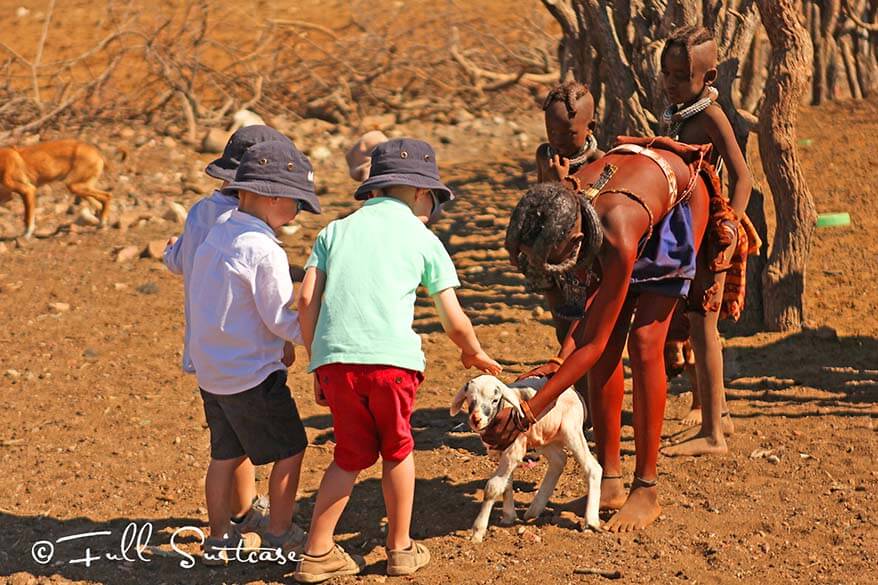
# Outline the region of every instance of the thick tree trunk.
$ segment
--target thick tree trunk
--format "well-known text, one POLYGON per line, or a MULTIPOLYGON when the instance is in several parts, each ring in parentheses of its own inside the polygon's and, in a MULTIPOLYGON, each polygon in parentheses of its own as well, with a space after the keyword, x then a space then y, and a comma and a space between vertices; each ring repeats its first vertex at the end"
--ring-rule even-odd
POLYGON ((805 317, 804 298, 806 265, 816 218, 816 210, 797 158, 795 125, 801 98, 807 90, 813 55, 810 38, 798 18, 801 6, 799 0, 759 0, 759 9, 772 46, 771 58, 764 103, 760 115, 759 146, 764 168, 775 204, 776 226, 771 255, 763 277, 764 291, 763 299, 766 324, 770 330, 787 331, 800 328, 805 317))
POLYGON ((609 145, 617 134, 650 135, 653 131, 650 125, 650 115, 641 102, 642 87, 635 76, 635 71, 623 46, 625 31, 617 30, 609 0, 542 0, 546 7, 560 23, 564 36, 564 51, 569 57, 568 67, 572 69, 577 79, 590 85, 599 95, 596 117, 599 121, 597 135, 601 146, 609 145), (591 48, 598 57, 600 66, 596 69, 591 48))

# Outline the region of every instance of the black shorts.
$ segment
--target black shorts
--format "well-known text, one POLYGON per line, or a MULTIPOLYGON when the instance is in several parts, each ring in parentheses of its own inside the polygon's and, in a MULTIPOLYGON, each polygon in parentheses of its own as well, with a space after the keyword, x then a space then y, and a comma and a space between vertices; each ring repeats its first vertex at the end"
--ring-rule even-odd
POLYGON ((277 370, 254 388, 232 395, 218 395, 201 390, 205 414, 210 431, 211 458, 219 460, 234 459, 245 455, 249 457, 254 465, 261 465, 281 460, 302 452, 307 447, 307 436, 295 403, 286 384, 287 370, 277 370))

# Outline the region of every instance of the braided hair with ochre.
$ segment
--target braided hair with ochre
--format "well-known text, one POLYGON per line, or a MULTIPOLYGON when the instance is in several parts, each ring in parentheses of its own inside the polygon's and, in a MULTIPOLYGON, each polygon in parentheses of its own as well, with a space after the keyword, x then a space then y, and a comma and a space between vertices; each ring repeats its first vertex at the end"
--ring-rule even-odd
POLYGON ((682 48, 686 55, 689 63, 691 75, 692 61, 692 49, 708 42, 715 41, 714 35, 707 29, 701 26, 686 26, 675 30, 671 33, 664 46, 661 53, 660 59, 664 60, 665 56, 672 48, 677 47, 682 48))
POLYGON ((547 110, 554 103, 559 101, 564 103, 569 116, 572 117, 576 114, 576 103, 582 98, 590 94, 588 86, 572 79, 570 79, 552 89, 545 98, 543 105, 543 111, 547 110))

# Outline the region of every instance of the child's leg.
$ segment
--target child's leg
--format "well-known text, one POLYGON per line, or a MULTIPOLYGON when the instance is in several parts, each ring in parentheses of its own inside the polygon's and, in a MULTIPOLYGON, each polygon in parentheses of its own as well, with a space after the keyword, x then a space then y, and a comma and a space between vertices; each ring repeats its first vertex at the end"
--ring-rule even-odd
POLYGON ((247 514, 256 495, 255 472, 255 468, 250 459, 245 457, 235 469, 230 493, 229 506, 232 517, 240 518, 247 514))
MULTIPOLYGON (((695 354, 695 369, 698 379, 698 386, 701 390, 701 408, 702 416, 700 437, 708 439, 707 444, 722 452, 727 450, 721 426, 722 415, 724 411, 726 390, 723 378, 723 350, 717 330, 717 322, 719 318, 719 311, 708 311, 706 315, 692 314, 692 337, 695 354)), ((717 280, 720 284, 720 291, 722 291, 722 283, 725 279, 725 274, 721 274, 717 280)))
POLYGON ((230 525, 230 512, 229 505, 232 481, 234 476, 235 470, 240 464, 244 457, 239 457, 232 459, 211 459, 205 480, 205 491, 211 537, 221 538, 228 533, 230 525))
POLYGON ((633 399, 634 433, 636 457, 635 475, 629 495, 619 512, 608 521, 606 528, 611 531, 624 532, 641 529, 655 520, 660 513, 655 482, 657 478, 657 462, 665 409, 667 386, 663 348, 676 299, 652 293, 643 293, 639 296, 628 344, 633 383, 633 399))
POLYGON ((269 498, 270 504, 268 533, 275 536, 281 536, 289 529, 292 522, 295 508, 295 503, 304 451, 295 455, 281 460, 274 463, 269 480, 269 498))
POLYGON ((698 383, 696 367, 694 363, 689 363, 689 357, 685 353, 687 351, 691 351, 691 347, 684 349, 684 358, 686 362, 684 369, 685 374, 690 383, 692 398, 692 402, 689 413, 682 419, 682 423, 687 426, 697 426, 702 424, 702 414, 701 407, 702 403, 700 387, 698 383))
POLYGON ((313 556, 321 556, 334 547, 333 535, 338 521, 346 506, 359 471, 347 471, 341 468, 334 460, 325 473, 320 485, 312 517, 310 530, 304 553, 313 556))
MULTIPOLYGON (((725 406, 725 396, 722 348, 717 327, 725 277, 725 273, 717 273, 705 278, 703 311, 690 311, 691 336, 695 358, 696 375, 702 401, 702 420, 701 429, 697 435, 664 450, 667 456, 695 456, 713 454, 722 454, 728 451, 722 428, 722 417, 725 406)), ((695 291, 699 292, 702 287, 696 287, 695 291)), ((696 278, 697 284, 701 278, 696 278)))
POLYGON ((410 531, 415 485, 415 468, 413 456, 414 443, 410 421, 416 393, 423 377, 419 372, 393 367, 380 367, 369 373, 366 379, 369 383, 369 409, 375 421, 383 461, 382 470, 382 488, 388 519, 387 551, 397 551, 411 547, 410 531))
POLYGON ((328 402, 333 419, 336 443, 333 461, 325 473, 318 492, 307 541, 304 551, 306 555, 320 557, 332 549, 334 545, 333 535, 338 521, 345 508, 360 470, 368 468, 376 462, 379 454, 378 434, 374 417, 369 410, 368 394, 371 386, 368 374, 375 366, 340 364, 323 365, 316 372, 321 388, 328 402))
POLYGON ((413 505, 415 482, 415 468, 413 454, 409 453, 402 461, 383 461, 382 482, 382 488, 388 519, 387 550, 400 550, 409 548, 411 543, 410 534, 410 529, 413 505))

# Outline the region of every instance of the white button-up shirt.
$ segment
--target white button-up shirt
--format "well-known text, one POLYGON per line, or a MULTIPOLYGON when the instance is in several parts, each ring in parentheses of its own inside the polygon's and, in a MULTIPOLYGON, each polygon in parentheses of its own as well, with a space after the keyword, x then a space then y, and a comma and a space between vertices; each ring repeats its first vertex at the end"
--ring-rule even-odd
POLYGON ((287 257, 270 227, 260 219, 235 209, 225 222, 216 224, 196 252, 189 286, 190 330, 190 352, 199 385, 205 391, 217 394, 235 394, 256 386, 274 371, 286 368, 281 361, 285 339, 302 344, 297 312, 288 307, 293 299, 293 287, 287 257))
POLYGON ((237 208, 239 201, 236 197, 224 194, 215 190, 210 196, 200 200, 189 210, 183 232, 173 245, 166 247, 163 257, 163 261, 170 271, 176 274, 182 274, 184 281, 184 341, 182 367, 185 372, 194 373, 195 369, 190 356, 190 322, 189 291, 192 268, 196 251, 206 238, 209 231, 216 223, 225 221, 232 210, 237 208))

